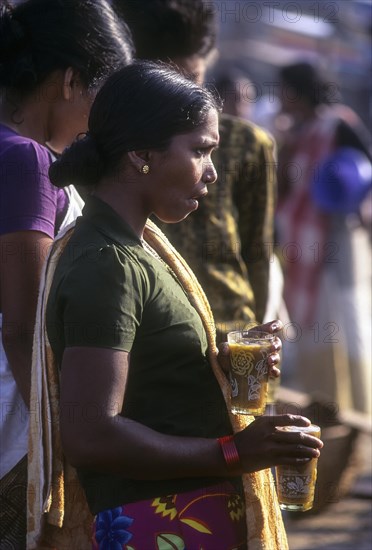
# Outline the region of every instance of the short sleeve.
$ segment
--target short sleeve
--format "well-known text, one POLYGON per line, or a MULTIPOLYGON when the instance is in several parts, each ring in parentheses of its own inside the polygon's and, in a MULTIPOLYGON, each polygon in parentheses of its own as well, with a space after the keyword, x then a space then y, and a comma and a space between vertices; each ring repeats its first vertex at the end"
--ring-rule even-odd
POLYGON ((48 170, 51 163, 51 157, 47 149, 32 141, 13 144, 2 151, 0 166, 0 234, 4 234, 19 231, 29 230, 40 231, 54 239, 56 218, 58 189, 51 184, 48 175, 48 170))
POLYGON ((97 250, 89 250, 75 262, 64 278, 59 292, 62 308, 63 330, 65 347, 81 346, 110 348, 126 351, 130 351, 142 318, 143 306, 146 283, 142 270, 137 262, 123 254, 119 254, 115 246, 110 245, 97 250))

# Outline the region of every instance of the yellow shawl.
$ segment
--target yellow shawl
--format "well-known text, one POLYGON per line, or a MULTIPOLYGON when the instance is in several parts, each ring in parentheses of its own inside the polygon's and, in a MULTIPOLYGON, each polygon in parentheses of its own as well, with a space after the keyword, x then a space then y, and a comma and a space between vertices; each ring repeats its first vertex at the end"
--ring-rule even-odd
MULTIPOLYGON (((89 511, 74 469, 64 460, 59 433, 59 374, 45 330, 45 308, 56 265, 72 233, 75 224, 71 224, 56 240, 47 259, 42 276, 35 330, 32 368, 29 452, 29 464, 28 501, 27 505, 28 521, 27 549, 86 550, 91 549, 92 516, 89 511)), ((274 481, 268 469, 256 473, 244 475, 243 480, 245 494, 248 537, 248 550, 286 550, 288 545, 274 486, 274 481)), ((223 393, 227 406, 230 411, 230 385, 218 363, 214 321, 208 301, 195 276, 189 267, 158 228, 149 221, 144 230, 144 240, 171 268, 186 291, 191 302, 200 315, 208 338, 210 363, 223 393)), ((234 432, 243 429, 252 421, 252 417, 229 414, 234 432)))

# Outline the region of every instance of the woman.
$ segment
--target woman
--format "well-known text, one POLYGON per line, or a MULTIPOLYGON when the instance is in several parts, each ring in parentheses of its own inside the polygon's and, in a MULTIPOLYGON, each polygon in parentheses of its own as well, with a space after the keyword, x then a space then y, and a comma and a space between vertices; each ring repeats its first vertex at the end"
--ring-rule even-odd
POLYGON ((0 14, 0 85, 2 93, 0 116, 0 152, 1 174, 0 197, 0 245, 2 250, 0 266, 0 323, 3 327, 0 354, 0 373, 1 409, 8 412, 1 415, 1 540, 17 547, 24 547, 18 539, 8 538, 18 522, 22 523, 21 531, 25 534, 25 493, 18 504, 12 496, 12 486, 21 484, 25 490, 28 414, 25 405, 29 402, 32 337, 41 267, 48 249, 57 232, 74 219, 81 211, 82 202, 72 187, 57 191, 48 180, 48 169, 52 159, 51 150, 58 154, 71 143, 78 133, 86 130, 89 110, 99 82, 117 68, 128 63, 132 57, 129 34, 124 25, 117 21, 108 5, 102 1, 79 0, 75 2, 50 0, 30 0, 12 8, 2 3, 0 14))
MULTIPOLYGON (((274 212, 276 204, 276 165, 274 155, 275 145, 271 137, 261 128, 245 120, 226 113, 229 100, 236 95, 225 91, 224 112, 219 115, 219 148, 213 152, 213 161, 219 175, 215 185, 210 188, 207 199, 201 203, 199 208, 181 224, 157 224, 193 270, 212 305, 218 340, 225 340, 228 332, 270 320, 278 316, 284 322, 288 318, 282 298, 282 276, 276 256, 272 256, 269 243, 274 241, 274 212)), ((133 36, 137 59, 160 60, 178 67, 180 72, 188 74, 200 85, 204 85, 206 72, 211 69, 217 53, 216 44, 218 32, 217 15, 212 5, 208 5, 202 0, 143 0, 139 2, 129 2, 125 0, 114 0, 112 4, 120 17, 127 21, 133 36)), ((274 401, 276 384, 271 384, 269 401, 274 401)))
MULTIPOLYGON (((262 129, 246 121, 221 113, 219 117, 220 138, 219 147, 213 154, 213 160, 219 174, 217 182, 210 190, 207 200, 202 202, 199 209, 181 225, 159 225, 162 230, 188 263, 198 278, 211 303, 219 337, 224 341, 227 332, 255 324, 263 320, 268 302, 269 271, 271 266, 269 243, 273 242, 273 227, 276 186, 274 146, 272 138, 262 129)), ((218 18, 213 5, 199 0, 143 0, 139 2, 129 2, 125 0, 114 0, 113 5, 120 17, 127 21, 133 36, 137 58, 170 62, 194 79, 200 85, 206 84, 205 76, 217 55, 218 18)), ((224 108, 228 98, 224 97, 224 108)))
MULTIPOLYGON (((247 539, 241 475, 282 462, 294 464, 319 455, 320 440, 276 433, 275 425, 309 423, 305 418, 285 416, 261 418, 232 437, 232 427, 223 392, 228 400, 228 383, 216 361, 213 321, 206 300, 190 270, 156 227, 147 220, 152 213, 166 223, 179 222, 195 210, 217 176, 210 155, 218 143, 218 103, 210 93, 170 69, 148 62, 138 62, 110 77, 98 94, 89 116, 89 131, 85 138, 75 142, 50 169, 51 181, 59 187, 70 181, 91 187, 91 194, 73 232, 65 241, 53 278, 46 310, 47 333, 60 371, 60 428, 65 458, 76 467, 91 510, 95 515, 93 547, 151 549, 169 541, 181 548, 245 548, 247 539)), ((280 519, 270 527, 277 541, 280 519)), ((247 508, 257 505, 246 500, 247 508)))
POLYGON ((324 400, 336 403, 341 409, 355 409, 368 414, 372 411, 370 344, 371 323, 370 262, 371 251, 368 235, 360 220, 360 208, 372 184, 371 159, 372 143, 371 136, 357 115, 350 108, 337 102, 335 83, 323 80, 317 68, 305 62, 299 62, 282 68, 279 75, 282 85, 282 109, 291 122, 286 132, 279 138, 279 197, 277 215, 278 240, 280 244, 285 275, 284 295, 294 330, 293 340, 289 340, 285 352, 288 362, 288 370, 293 373, 292 383, 299 389, 308 393, 319 392, 320 386, 324 400))

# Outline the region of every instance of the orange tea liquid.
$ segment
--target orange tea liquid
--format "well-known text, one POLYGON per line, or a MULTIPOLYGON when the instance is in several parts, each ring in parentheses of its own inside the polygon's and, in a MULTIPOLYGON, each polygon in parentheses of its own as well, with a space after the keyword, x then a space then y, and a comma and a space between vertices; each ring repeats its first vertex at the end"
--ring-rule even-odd
POLYGON ((243 341, 239 343, 229 343, 231 364, 230 382, 232 387, 231 402, 231 409, 233 413, 238 414, 262 415, 265 411, 268 391, 268 370, 267 359, 271 344, 270 340, 253 343, 247 339, 246 343, 243 341))
MULTIPOLYGON (((315 489, 317 474, 317 459, 313 459, 304 465, 294 467, 294 466, 281 465, 276 467, 276 479, 278 499, 281 509, 289 511, 300 511, 304 512, 312 508, 314 500, 315 489)), ((318 426, 313 425, 303 428, 294 426, 279 428, 288 431, 303 431, 313 436, 320 437, 321 432, 318 426)))

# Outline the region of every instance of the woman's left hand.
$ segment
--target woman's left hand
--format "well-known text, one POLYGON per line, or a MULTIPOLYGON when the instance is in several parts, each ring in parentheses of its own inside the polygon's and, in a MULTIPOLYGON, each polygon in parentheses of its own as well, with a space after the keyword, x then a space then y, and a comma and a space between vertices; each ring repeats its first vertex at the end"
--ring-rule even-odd
MULTIPOLYGON (((282 347, 282 343, 279 337, 275 337, 271 347, 270 354, 268 358, 269 372, 269 377, 276 378, 280 376, 280 370, 278 367, 280 363, 280 352, 282 347)), ((219 351, 218 358, 219 363, 223 371, 228 374, 231 368, 229 347, 227 342, 223 342, 218 347, 219 351)), ((283 323, 279 320, 275 320, 270 322, 252 327, 248 330, 261 330, 273 334, 280 332, 283 328, 283 323)))

